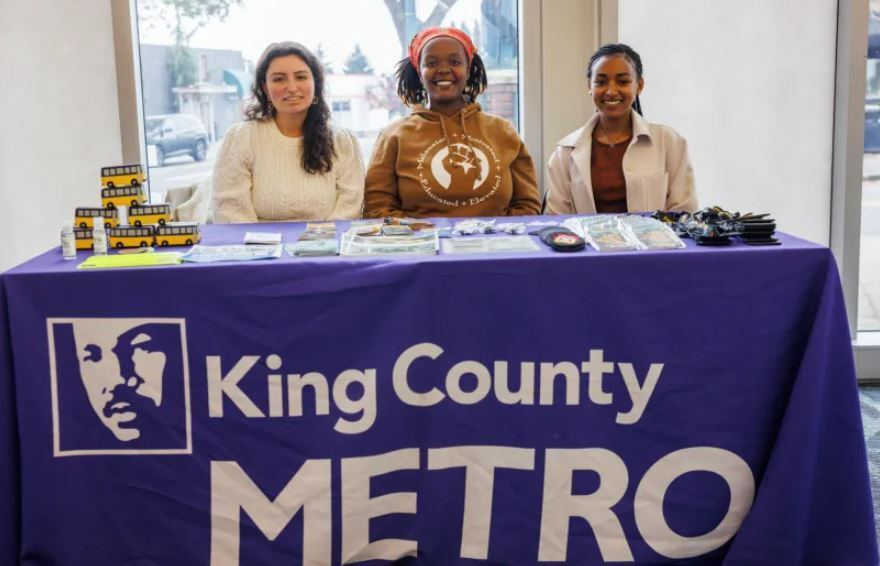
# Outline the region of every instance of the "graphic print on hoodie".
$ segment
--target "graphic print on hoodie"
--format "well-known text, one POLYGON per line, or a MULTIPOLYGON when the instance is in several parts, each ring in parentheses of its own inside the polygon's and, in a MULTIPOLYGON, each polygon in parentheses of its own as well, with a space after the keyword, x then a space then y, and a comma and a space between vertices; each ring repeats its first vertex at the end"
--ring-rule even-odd
POLYGON ((502 118, 482 113, 479 103, 466 106, 451 118, 419 106, 408 116, 389 125, 382 133, 377 141, 367 175, 364 217, 401 216, 498 216, 540 213, 540 201, 532 161, 521 139, 511 124, 502 118))

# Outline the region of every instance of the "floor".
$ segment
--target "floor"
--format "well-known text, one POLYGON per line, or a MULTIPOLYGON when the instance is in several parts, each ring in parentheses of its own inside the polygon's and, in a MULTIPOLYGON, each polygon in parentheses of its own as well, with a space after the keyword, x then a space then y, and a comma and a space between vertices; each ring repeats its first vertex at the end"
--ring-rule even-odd
MULTIPOLYGON (((875 518, 875 524, 880 526, 880 386, 861 386, 860 391, 860 401, 867 449, 875 518)), ((880 541, 880 530, 878 530, 878 541, 880 541)))

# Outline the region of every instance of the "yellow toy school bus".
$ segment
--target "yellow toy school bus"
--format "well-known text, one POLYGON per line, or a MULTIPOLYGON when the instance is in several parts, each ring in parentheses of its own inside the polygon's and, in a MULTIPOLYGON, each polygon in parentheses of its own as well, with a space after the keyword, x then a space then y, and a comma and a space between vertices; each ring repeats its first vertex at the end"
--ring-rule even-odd
POLYGON ((144 176, 141 164, 126 165, 105 167, 101 168, 101 179, 102 187, 113 187, 127 185, 142 186, 147 179, 144 176))
POLYGON ((110 247, 118 248, 131 247, 146 247, 154 245, 155 240, 154 237, 155 234, 153 226, 143 226, 139 227, 127 225, 108 229, 108 242, 110 247))
POLYGON ((102 206, 106 208, 115 208, 118 206, 125 206, 136 207, 142 205, 145 200, 144 191, 140 185, 112 187, 101 189, 102 206))
POLYGON ((97 217, 103 217, 105 228, 115 227, 119 225, 118 215, 118 211, 114 208, 86 207, 77 207, 75 210, 75 216, 74 225, 83 228, 94 228, 94 219, 97 217))
POLYGON ((158 224, 163 225, 170 221, 171 217, 171 209, 170 204, 164 203, 162 204, 154 204, 131 207, 129 210, 129 223, 138 226, 146 224, 158 224))
POLYGON ((156 243, 161 246, 178 245, 191 245, 200 242, 199 224, 195 222, 175 222, 156 227, 156 243))
POLYGON ((93 249, 93 231, 92 227, 86 228, 75 227, 73 231, 75 239, 75 246, 77 250, 84 250, 93 249))

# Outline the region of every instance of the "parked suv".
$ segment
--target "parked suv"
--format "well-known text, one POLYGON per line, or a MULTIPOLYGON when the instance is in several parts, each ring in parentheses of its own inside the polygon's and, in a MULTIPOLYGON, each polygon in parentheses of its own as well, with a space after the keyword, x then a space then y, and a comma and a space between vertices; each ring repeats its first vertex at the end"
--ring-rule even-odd
POLYGON ((208 141, 208 137, 204 126, 196 116, 181 114, 146 116, 146 140, 148 145, 154 145, 156 149, 156 166, 162 166, 167 157, 190 154, 195 161, 202 161, 206 158, 208 141))

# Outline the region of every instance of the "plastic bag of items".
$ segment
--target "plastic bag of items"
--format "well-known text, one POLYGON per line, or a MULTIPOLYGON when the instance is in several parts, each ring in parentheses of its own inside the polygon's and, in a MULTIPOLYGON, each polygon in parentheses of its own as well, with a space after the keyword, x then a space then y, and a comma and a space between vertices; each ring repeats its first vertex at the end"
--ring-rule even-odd
POLYGON ((760 214, 748 213, 744 214, 728 212, 718 206, 705 208, 695 213, 657 211, 651 216, 668 224, 680 236, 693 238, 698 245, 718 246, 729 245, 731 237, 736 236, 749 245, 780 245, 779 241, 773 237, 777 225, 769 213, 760 214))

